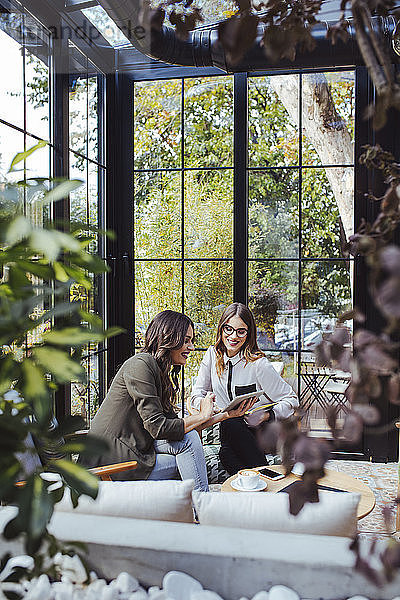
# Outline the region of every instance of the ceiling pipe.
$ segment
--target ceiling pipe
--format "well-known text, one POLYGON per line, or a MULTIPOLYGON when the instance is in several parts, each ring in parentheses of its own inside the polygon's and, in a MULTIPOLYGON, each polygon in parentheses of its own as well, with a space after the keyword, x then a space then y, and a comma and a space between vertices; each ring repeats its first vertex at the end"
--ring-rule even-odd
MULTIPOLYGON (((284 59, 277 62, 271 62, 265 54, 262 42, 265 25, 259 24, 256 40, 253 45, 238 63, 229 62, 222 46, 218 41, 217 24, 190 32, 187 40, 180 40, 172 28, 164 25, 160 30, 140 25, 140 0, 97 0, 137 50, 156 60, 175 65, 196 67, 211 66, 230 73, 246 71, 250 72, 286 68, 324 68, 340 66, 355 66, 364 64, 357 43, 351 18, 348 22, 349 40, 345 43, 339 40, 334 46, 326 37, 327 29, 336 22, 321 22, 311 30, 316 43, 314 50, 302 52, 298 51, 295 60, 284 59)), ((388 42, 387 48, 391 55, 392 62, 398 62, 398 55, 393 51, 392 37, 396 28, 396 20, 391 17, 373 17, 373 26, 375 30, 381 30, 388 42)))

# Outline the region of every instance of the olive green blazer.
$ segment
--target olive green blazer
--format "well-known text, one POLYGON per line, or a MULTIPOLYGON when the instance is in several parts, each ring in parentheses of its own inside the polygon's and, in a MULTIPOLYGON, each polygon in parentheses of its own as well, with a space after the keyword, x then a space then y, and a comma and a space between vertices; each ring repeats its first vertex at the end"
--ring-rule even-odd
POLYGON ((156 457, 153 444, 155 439, 166 439, 170 441, 181 441, 184 436, 184 421, 172 411, 164 412, 161 402, 162 388, 160 370, 154 357, 147 353, 139 353, 127 360, 118 371, 111 385, 108 393, 92 421, 89 433, 101 437, 109 443, 109 453, 83 460, 87 466, 99 466, 137 459, 138 465, 137 469, 114 475, 112 479, 125 480, 147 479, 155 464, 156 457))

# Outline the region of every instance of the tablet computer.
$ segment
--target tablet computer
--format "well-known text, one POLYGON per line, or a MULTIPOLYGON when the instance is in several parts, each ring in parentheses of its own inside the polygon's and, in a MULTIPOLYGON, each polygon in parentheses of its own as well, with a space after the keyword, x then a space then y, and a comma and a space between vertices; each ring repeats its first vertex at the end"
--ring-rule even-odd
POLYGON ((266 393, 262 390, 258 390, 234 397, 234 399, 222 410, 227 411, 228 411, 236 409, 243 401, 248 400, 254 398, 258 398, 266 393))

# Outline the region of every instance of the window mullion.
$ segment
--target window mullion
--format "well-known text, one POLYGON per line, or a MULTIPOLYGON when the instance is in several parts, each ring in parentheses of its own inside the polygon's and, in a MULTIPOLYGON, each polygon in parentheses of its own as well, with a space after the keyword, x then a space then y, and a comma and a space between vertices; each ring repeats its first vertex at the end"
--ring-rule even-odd
POLYGON ((233 294, 234 300, 247 304, 247 288, 248 270, 247 266, 248 250, 248 191, 247 172, 248 138, 248 114, 247 73, 236 73, 234 77, 234 156, 233 213, 234 222, 233 231, 233 243, 234 247, 233 256, 234 261, 233 268, 233 294))

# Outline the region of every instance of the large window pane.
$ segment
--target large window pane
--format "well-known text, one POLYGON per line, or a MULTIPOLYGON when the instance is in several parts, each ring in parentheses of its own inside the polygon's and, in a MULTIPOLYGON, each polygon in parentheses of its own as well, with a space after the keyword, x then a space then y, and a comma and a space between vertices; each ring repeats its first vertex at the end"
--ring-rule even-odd
POLYGON ((45 63, 34 55, 26 52, 25 71, 26 103, 26 127, 29 132, 38 136, 45 140, 49 140, 50 132, 50 124, 49 113, 50 109, 49 96, 49 69, 45 63))
MULTIPOLYGON (((205 351, 196 350, 190 354, 188 361, 184 369, 184 389, 185 405, 187 408, 187 403, 190 398, 193 385, 196 379, 199 370, 200 364, 203 358, 205 351)), ((195 342, 197 345, 197 333, 198 335, 197 329, 195 329, 195 342)))
POLYGON ((326 258, 341 257, 343 246, 353 232, 354 176, 353 168, 338 167, 334 168, 304 169, 302 183, 302 256, 308 258, 326 258))
POLYGON ((152 318, 159 312, 166 309, 182 311, 182 290, 181 263, 177 261, 135 261, 135 321, 136 325, 135 338, 135 344, 140 346, 143 343, 145 331, 152 318))
POLYGON ((180 173, 170 172, 147 172, 134 175, 134 226, 135 254, 136 258, 180 258, 181 254, 181 177, 180 173))
POLYGON ((81 157, 70 152, 70 178, 80 180, 84 183, 70 193, 70 208, 71 220, 84 224, 88 221, 87 185, 87 161, 81 157))
MULTIPOLYGON (((25 164, 26 168, 26 183, 28 184, 25 191, 25 214, 35 226, 43 227, 48 218, 50 207, 42 203, 44 193, 44 189, 40 189, 35 178, 50 177, 50 147, 46 146, 36 151, 26 158, 25 164)), ((37 141, 33 138, 26 136, 26 147, 30 148, 36 145, 37 141)))
POLYGON ((88 157, 93 160, 98 161, 98 137, 99 133, 98 128, 98 77, 91 77, 87 79, 88 85, 88 157))
POLYGON ((233 301, 233 270, 231 261, 185 261, 185 312, 191 317, 195 324, 196 334, 196 346, 200 348, 207 347, 215 341, 216 328, 223 309, 233 301))
MULTIPOLYGON (((11 182, 19 181, 23 179, 23 173, 19 170, 14 173, 8 173, 12 161, 16 154, 24 151, 24 134, 12 128, 0 123, 0 180, 11 182)), ((23 168, 23 163, 19 163, 15 168, 19 169, 23 168)))
POLYGON ((93 418, 99 406, 99 355, 97 354, 98 348, 98 344, 91 344, 83 349, 84 358, 82 364, 86 373, 86 383, 75 382, 71 384, 71 414, 80 416, 85 419, 89 427, 92 418, 93 418))
POLYGON ((258 340, 262 349, 296 350, 298 346, 298 290, 299 284, 298 263, 294 261, 249 261, 249 305, 254 314, 258 328, 258 340))
POLYGON ((202 26, 208 24, 212 24, 230 17, 238 11, 238 6, 234 0, 213 0, 211 3, 210 0, 197 0, 196 5, 201 8, 204 21, 197 26, 202 26))
POLYGON ((134 163, 136 169, 169 168, 181 166, 181 97, 182 85, 181 80, 164 81, 136 83, 134 90, 134 163))
POLYGON ((231 166, 233 162, 233 78, 224 76, 198 79, 189 79, 185 81, 184 143, 186 167, 202 167, 231 166))
POLYGON ((69 99, 69 127, 70 149, 75 152, 87 156, 88 126, 87 115, 88 117, 88 84, 86 78, 79 77, 74 79, 70 88, 69 99))
POLYGON ((258 339, 259 346, 264 352, 269 361, 273 363, 280 363, 279 365, 282 369, 280 373, 284 379, 294 390, 297 394, 298 383, 297 372, 297 367, 298 353, 289 350, 275 351, 262 348, 262 340, 258 339))
POLYGON ((299 107, 299 75, 280 75, 269 77, 253 77, 249 79, 249 166, 254 167, 294 165, 298 164, 298 150, 299 146, 298 133, 299 107))
POLYGON ((298 240, 298 206, 299 198, 298 169, 276 169, 267 171, 249 172, 249 258, 297 258, 299 245, 298 240))
MULTIPOLYGON (((100 225, 98 180, 99 180, 99 168, 95 163, 88 162, 88 188, 87 219, 87 223, 92 227, 99 227, 100 225)), ((94 239, 89 248, 92 253, 98 253, 98 233, 94 234, 94 239)))
POLYGON ((189 257, 214 258, 231 258, 233 254, 233 171, 189 171, 185 173, 185 255, 189 257))
POLYGON ((327 73, 316 73, 303 75, 302 84, 302 115, 303 137, 303 165, 317 165, 354 164, 354 115, 355 111, 354 96, 354 71, 347 72, 327 73))
POLYGON ((20 16, 16 14, 2 14, 0 17, 0 56, 3 58, 0 62, 0 117, 8 122, 23 128, 24 126, 24 105, 23 72, 23 57, 20 44, 11 38, 6 32, 10 28, 18 27, 20 22, 20 16))
POLYGON ((343 312, 350 309, 352 305, 351 283, 352 279, 352 261, 309 261, 302 266, 302 345, 305 350, 309 350, 322 339, 322 332, 332 331, 338 316, 343 312))

